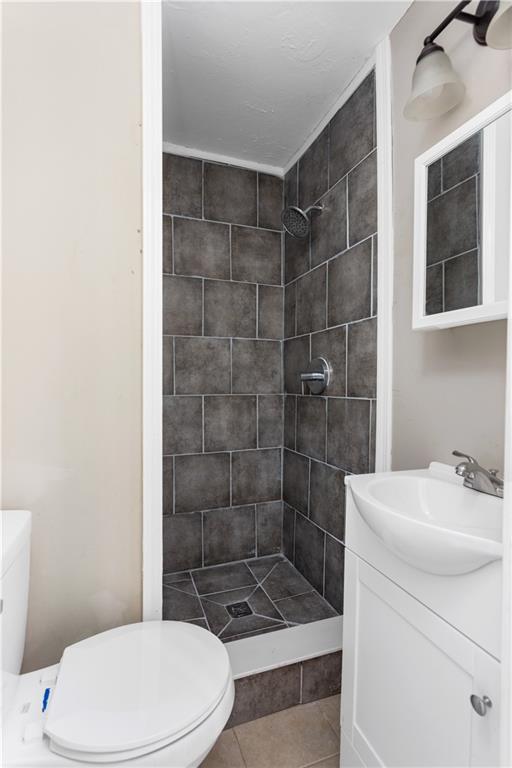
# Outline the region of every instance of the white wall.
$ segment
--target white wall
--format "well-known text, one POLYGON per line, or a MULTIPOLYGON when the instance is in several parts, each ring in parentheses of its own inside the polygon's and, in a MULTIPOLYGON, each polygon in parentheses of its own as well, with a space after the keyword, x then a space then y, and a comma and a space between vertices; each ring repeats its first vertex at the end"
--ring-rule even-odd
POLYGON ((451 2, 415 2, 393 30, 391 37, 393 69, 394 215, 395 242, 394 313, 394 379, 393 468, 401 469, 425 466, 432 460, 455 461, 450 452, 456 448, 476 456, 485 466, 503 468, 506 349, 506 321, 501 321, 426 333, 411 330, 413 237, 413 159, 512 87, 512 58, 510 52, 497 51, 479 46, 473 41, 471 26, 456 21, 441 35, 438 42, 445 48, 468 88, 464 102, 445 116, 429 122, 412 123, 405 120, 402 111, 410 90, 410 81, 423 40, 454 6, 451 2))
POLYGON ((141 178, 140 135, 141 105, 139 3, 42 3, 3 3, 3 424, 3 507, 28 508, 34 512, 31 584, 25 671, 57 661, 65 645, 108 627, 140 619, 141 603, 141 178))

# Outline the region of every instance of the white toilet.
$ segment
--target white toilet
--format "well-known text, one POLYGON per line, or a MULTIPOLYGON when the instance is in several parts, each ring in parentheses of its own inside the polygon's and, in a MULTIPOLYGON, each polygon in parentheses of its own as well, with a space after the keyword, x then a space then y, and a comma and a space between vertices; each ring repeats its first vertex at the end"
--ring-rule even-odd
POLYGON ((59 664, 20 676, 27 612, 31 517, 27 511, 2 511, 2 589, 3 609, 1 619, 3 695, 3 766, 48 767, 121 764, 131 767, 193 768, 198 766, 211 749, 228 720, 234 702, 234 687, 229 657, 225 647, 213 634, 195 625, 172 621, 138 623, 115 628, 67 647, 59 664))

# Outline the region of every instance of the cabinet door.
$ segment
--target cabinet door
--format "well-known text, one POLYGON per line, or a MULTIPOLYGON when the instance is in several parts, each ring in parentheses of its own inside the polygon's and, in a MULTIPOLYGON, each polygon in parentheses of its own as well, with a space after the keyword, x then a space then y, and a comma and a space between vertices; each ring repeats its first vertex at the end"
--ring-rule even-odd
POLYGON ((365 766, 409 767, 494 766, 499 764, 498 721, 499 663, 467 638, 381 574, 347 550, 345 566, 345 598, 342 689, 342 719, 343 739, 347 739, 365 766), (472 694, 491 699, 492 705, 483 717, 475 712, 469 699, 472 694))

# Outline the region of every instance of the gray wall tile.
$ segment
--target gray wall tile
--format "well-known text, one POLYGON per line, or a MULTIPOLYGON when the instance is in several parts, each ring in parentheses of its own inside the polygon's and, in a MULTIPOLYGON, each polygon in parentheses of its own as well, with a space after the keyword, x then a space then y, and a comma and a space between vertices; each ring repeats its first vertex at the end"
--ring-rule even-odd
POLYGON ((229 506, 230 500, 230 457, 228 453, 210 453, 175 457, 175 513, 181 513, 204 509, 229 506))
POLYGON ((283 498, 286 503, 303 512, 308 515, 309 473, 309 459, 289 450, 285 449, 283 452, 283 498))
POLYGON ((285 338, 296 336, 296 287, 297 283, 293 282, 286 286, 284 290, 284 332, 285 338))
POLYGON ((163 216, 163 231, 162 254, 162 267, 164 273, 173 273, 172 243, 172 216, 163 216))
POLYGON ((372 315, 377 315, 378 299, 378 236, 377 234, 372 237, 372 311, 372 315))
POLYGON ((330 125, 329 158, 330 184, 332 185, 374 149, 376 137, 375 122, 375 76, 373 70, 331 120, 330 125))
POLYGON ((480 154, 481 132, 478 132, 443 156, 442 161, 442 179, 443 189, 446 190, 480 171, 480 154))
POLYGON ((258 226, 277 230, 281 230, 281 212, 283 204, 283 180, 278 177, 266 174, 258 173, 258 226))
POLYGON ((301 394, 302 390, 302 385, 300 379, 300 373, 305 371, 310 361, 310 340, 308 335, 284 341, 284 364, 285 392, 290 393, 301 394))
POLYGON ((287 504, 283 502, 283 553, 292 564, 294 561, 294 543, 295 521, 295 511, 287 504))
POLYGON ((328 325, 337 325, 368 317, 372 314, 371 310, 372 242, 370 238, 353 247, 329 262, 328 291, 328 325))
POLYGON ((345 492, 344 481, 346 473, 323 463, 314 460, 311 464, 310 491, 310 517, 315 523, 338 539, 343 540, 345 529, 345 492))
POLYGON ((326 432, 326 399, 318 396, 300 396, 297 400, 297 451, 314 458, 325 460, 326 432))
POLYGON ((476 248, 478 244, 477 207, 477 187, 475 178, 471 178, 434 199, 427 205, 427 264, 433 264, 445 259, 476 248))
POLYGON ((475 250, 444 262, 445 312, 461 308, 473 306, 480 303, 479 294, 479 260, 478 251, 475 250))
POLYGON ((244 504, 275 500, 281 497, 281 449, 265 449, 261 450, 234 452, 232 456, 232 504, 244 504))
POLYGON ((234 339, 232 343, 232 387, 234 393, 276 394, 281 392, 282 387, 281 364, 281 345, 279 341, 256 340, 234 339))
POLYGON ((257 226, 257 176, 255 172, 233 166, 204 163, 204 216, 208 219, 257 226))
POLYGON ((202 522, 200 514, 174 515, 163 516, 163 567, 164 573, 176 572, 201 567, 202 561, 202 522))
POLYGON ((329 330, 316 333, 311 336, 311 358, 324 357, 332 367, 332 376, 329 384, 323 394, 329 396, 345 396, 346 392, 346 325, 338 328, 334 328, 329 330))
POLYGON ((257 535, 257 556, 260 557, 280 553, 282 550, 282 539, 283 517, 282 501, 274 501, 256 505, 257 535))
POLYGON ((341 687, 342 655, 341 651, 307 660, 302 663, 303 670, 302 689, 302 702, 307 703, 335 695, 340 693, 341 687))
POLYGON ((316 590, 323 595, 324 549, 324 541, 325 533, 300 514, 297 514, 295 525, 295 566, 299 571, 316 590))
POLYGON ((163 395, 170 395, 174 393, 174 379, 173 344, 173 338, 164 336, 163 339, 162 358, 163 374, 163 395))
POLYGON ((227 395, 223 396, 205 397, 204 402, 204 451, 223 451, 256 448, 256 396, 243 396, 227 395))
POLYGON ((258 337, 270 339, 283 339, 283 307, 284 291, 282 287, 275 286, 260 285, 258 288, 258 337))
POLYGON ((428 200, 429 200, 441 193, 441 161, 440 159, 429 165, 427 175, 428 179, 427 184, 428 188, 427 190, 428 200))
POLYGON ((284 447, 294 450, 296 449, 296 405, 297 397, 292 395, 285 395, 284 412, 284 447))
POLYGON ((443 311, 444 303, 444 266, 442 262, 426 268, 426 286, 425 311, 427 315, 437 314, 443 311))
POLYGON ((325 580, 324 597, 339 613, 343 613, 344 570, 344 546, 328 535, 326 541, 325 568, 325 580))
POLYGON ((232 280, 238 280, 277 285, 281 285, 281 233, 268 230, 233 226, 232 231, 232 280))
POLYGON ((294 664, 239 679, 235 682, 235 704, 226 728, 230 728, 236 725, 300 704, 301 674, 300 664, 294 664))
POLYGON ((258 398, 258 445, 260 448, 271 447, 281 447, 283 439, 283 395, 260 395, 258 398))
POLYGON ((226 339, 192 338, 183 338, 177 337, 175 341, 175 380, 176 394, 221 394, 230 392, 230 341, 226 339))
POLYGON ((285 284, 308 271, 310 267, 310 238, 300 239, 295 238, 286 233, 284 237, 285 280, 285 284))
POLYGON ((214 278, 229 279, 230 275, 230 257, 229 226, 222 224, 183 218, 174 218, 174 273, 182 275, 190 275, 214 278))
POLYGON ((231 507, 206 511, 203 515, 204 559, 205 566, 212 565, 254 557, 256 553, 255 532, 255 507, 252 505, 247 507, 231 507))
POLYGON ((347 215, 346 186, 345 179, 334 187, 322 198, 321 203, 325 208, 322 212, 312 212, 311 217, 311 261, 313 267, 343 251, 347 248, 347 215))
POLYGON ((368 473, 369 461, 369 439, 370 401, 354 399, 328 399, 327 433, 327 462, 354 473, 368 473))
POLYGON ((312 143, 300 159, 299 164, 299 204, 302 209, 316 202, 324 193, 327 189, 328 185, 328 125, 317 138, 312 143))
POLYGON ((166 153, 163 153, 163 211, 167 213, 180 214, 193 217, 201 217, 202 213, 202 161, 166 153))
POLYGON ((323 265, 311 271, 297 280, 297 317, 296 322, 298 334, 308 333, 312 331, 317 331, 326 327, 326 267, 323 265))
POLYGON ((163 333, 170 335, 202 335, 202 280, 198 278, 192 278, 163 275, 163 333))
POLYGON ((163 451, 165 455, 184 453, 193 453, 202 451, 202 397, 181 397, 163 396, 163 451))
POLYGON ((173 514, 174 509, 173 496, 173 456, 163 456, 163 515, 173 514))
POLYGON ((298 163, 295 163, 285 176, 284 185, 284 206, 286 207, 292 205, 297 207, 298 201, 298 163))
POLYGON ((204 336, 239 337, 255 338, 256 334, 256 286, 247 284, 233 282, 206 280, 204 284, 204 336))
POLYGON ((353 245, 377 231, 377 176, 376 153, 375 151, 349 173, 348 182, 349 236, 349 245, 353 245))
POLYGON ((348 325, 347 392, 349 397, 376 397, 377 343, 377 322, 374 318, 348 325))

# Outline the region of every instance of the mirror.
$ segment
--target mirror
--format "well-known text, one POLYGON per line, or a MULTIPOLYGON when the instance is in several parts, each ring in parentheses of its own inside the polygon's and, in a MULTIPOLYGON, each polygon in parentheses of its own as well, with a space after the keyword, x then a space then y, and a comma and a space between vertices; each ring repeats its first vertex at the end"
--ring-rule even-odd
POLYGON ((413 329, 432 329, 505 318, 507 314, 508 263, 510 250, 510 201, 511 97, 510 92, 415 160, 415 227, 413 329))

